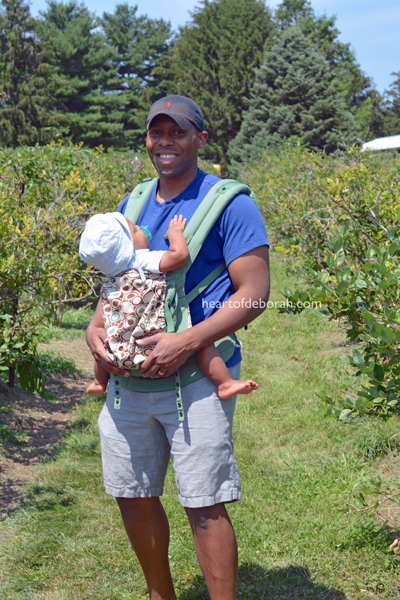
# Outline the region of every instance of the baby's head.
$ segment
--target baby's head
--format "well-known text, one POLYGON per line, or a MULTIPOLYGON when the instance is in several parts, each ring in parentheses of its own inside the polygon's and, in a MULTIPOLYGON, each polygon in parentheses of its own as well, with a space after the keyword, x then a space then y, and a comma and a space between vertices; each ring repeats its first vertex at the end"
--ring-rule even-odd
POLYGON ((148 248, 150 233, 133 224, 120 213, 113 213, 99 214, 94 216, 87 222, 80 241, 79 254, 83 261, 94 266, 108 277, 114 276, 124 271, 134 268, 135 262, 135 250, 148 248))
POLYGON ((136 225, 132 224, 126 217, 124 217, 129 228, 131 234, 134 247, 136 250, 143 249, 147 249, 149 246, 149 240, 151 240, 151 235, 147 227, 143 227, 136 225))

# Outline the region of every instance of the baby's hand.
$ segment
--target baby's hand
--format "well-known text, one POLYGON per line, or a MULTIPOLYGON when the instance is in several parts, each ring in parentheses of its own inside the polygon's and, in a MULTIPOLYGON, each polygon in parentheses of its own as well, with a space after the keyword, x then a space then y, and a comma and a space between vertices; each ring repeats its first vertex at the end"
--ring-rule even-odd
POLYGON ((169 224, 169 226, 167 232, 164 237, 168 240, 169 232, 174 229, 178 229, 179 231, 183 232, 186 225, 187 219, 180 215, 179 214, 179 218, 176 214, 171 220, 169 224))

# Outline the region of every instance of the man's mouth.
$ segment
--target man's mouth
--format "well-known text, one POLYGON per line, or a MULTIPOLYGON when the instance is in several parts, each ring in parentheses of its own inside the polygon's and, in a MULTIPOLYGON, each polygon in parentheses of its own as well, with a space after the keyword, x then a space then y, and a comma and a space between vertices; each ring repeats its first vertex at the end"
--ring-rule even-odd
POLYGON ((178 156, 177 154, 165 153, 161 154, 158 154, 156 155, 159 161, 165 164, 169 164, 175 160, 178 156))

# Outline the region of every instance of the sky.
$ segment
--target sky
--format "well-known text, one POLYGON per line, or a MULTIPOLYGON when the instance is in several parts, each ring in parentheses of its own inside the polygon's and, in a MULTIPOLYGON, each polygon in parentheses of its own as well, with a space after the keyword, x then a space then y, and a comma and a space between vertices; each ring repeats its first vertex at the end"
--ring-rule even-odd
MULTIPOLYGON (((400 71, 400 60, 398 52, 398 48, 400 37, 400 4, 399 0, 337 0, 310 0, 317 15, 337 15, 336 25, 341 32, 340 41, 350 43, 356 55, 357 60, 366 74, 373 79, 379 92, 383 93, 394 79, 390 73, 400 71)), ((190 13, 199 3, 195 0, 147 0, 128 0, 132 6, 138 5, 138 14, 146 14, 152 18, 162 18, 170 21, 174 29, 190 20, 190 13)), ((113 12, 113 8, 119 0, 83 0, 84 4, 92 11, 100 15, 104 12, 113 12)), ((46 0, 31 0, 31 6, 32 14, 36 15, 41 10, 46 10, 46 0)), ((267 5, 274 9, 278 4, 280 0, 267 0, 267 5)))

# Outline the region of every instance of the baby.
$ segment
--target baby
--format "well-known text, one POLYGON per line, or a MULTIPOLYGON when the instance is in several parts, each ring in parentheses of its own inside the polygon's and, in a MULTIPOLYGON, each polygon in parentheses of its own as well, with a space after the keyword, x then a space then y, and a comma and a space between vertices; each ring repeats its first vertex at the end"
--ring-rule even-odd
MULTIPOLYGON (((81 259, 99 269, 107 278, 102 286, 100 294, 103 311, 103 318, 110 350, 108 356, 118 368, 138 369, 140 364, 149 356, 154 346, 142 347, 136 343, 138 338, 166 331, 164 308, 166 281, 165 273, 179 268, 185 264, 189 256, 187 244, 183 234, 186 222, 181 215, 173 218, 164 237, 169 240, 169 251, 149 251, 149 242, 152 236, 147 227, 134 225, 119 212, 96 215, 88 220, 81 238, 79 252, 81 259)), ((205 375, 217 386, 219 398, 223 400, 239 393, 248 394, 259 387, 254 381, 233 380, 225 363, 213 344, 199 350, 197 356, 199 366, 205 375)), ((95 380, 87 389, 88 394, 100 394, 105 391, 110 374, 99 364, 95 361, 94 370, 95 380)))

